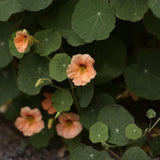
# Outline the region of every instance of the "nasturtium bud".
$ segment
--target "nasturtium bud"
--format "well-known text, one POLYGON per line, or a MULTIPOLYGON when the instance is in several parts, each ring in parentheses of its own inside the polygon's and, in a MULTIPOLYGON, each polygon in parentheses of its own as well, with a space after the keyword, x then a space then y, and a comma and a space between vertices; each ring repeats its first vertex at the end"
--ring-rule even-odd
POLYGON ((146 116, 150 119, 155 118, 156 117, 156 113, 153 109, 149 109, 146 113, 146 116))

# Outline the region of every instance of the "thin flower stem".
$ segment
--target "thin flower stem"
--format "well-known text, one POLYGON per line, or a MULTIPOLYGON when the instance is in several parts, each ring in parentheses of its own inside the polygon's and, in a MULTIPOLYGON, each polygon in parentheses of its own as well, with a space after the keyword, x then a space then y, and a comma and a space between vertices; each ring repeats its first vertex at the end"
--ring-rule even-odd
POLYGON ((148 132, 149 132, 157 125, 160 120, 160 118, 157 119, 157 120, 149 130, 148 132))
POLYGON ((69 82, 71 88, 72 96, 76 106, 78 113, 79 111, 79 106, 74 92, 74 87, 70 79, 69 80, 68 78, 69 82))
POLYGON ((51 86, 55 88, 60 89, 62 90, 63 88, 57 86, 52 83, 50 83, 51 86))
POLYGON ((149 126, 149 130, 150 130, 152 123, 152 119, 150 119, 149 126))
POLYGON ((120 160, 120 156, 114 152, 112 150, 108 149, 108 152, 113 156, 117 159, 115 160, 120 160))

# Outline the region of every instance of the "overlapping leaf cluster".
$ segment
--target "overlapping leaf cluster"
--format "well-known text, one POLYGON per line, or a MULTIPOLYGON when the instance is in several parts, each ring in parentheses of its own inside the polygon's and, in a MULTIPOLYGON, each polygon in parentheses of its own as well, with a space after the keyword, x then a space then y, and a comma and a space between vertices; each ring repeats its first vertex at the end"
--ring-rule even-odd
MULTIPOLYGON (((141 99, 153 100, 160 100, 160 48, 159 50, 160 42, 160 0, 56 0, 0 0, 0 93, 1 91, 0 102, 1 105, 11 100, 5 114, 6 119, 13 120, 18 116, 21 108, 25 106, 36 107, 40 109, 43 115, 43 118, 47 126, 48 119, 52 117, 41 108, 41 102, 44 98, 42 92, 47 91, 52 93, 52 104, 58 112, 72 111, 77 113, 66 74, 66 69, 71 60, 72 56, 79 53, 86 53, 91 55, 95 60, 95 68, 97 75, 95 79, 85 86, 74 88, 79 107, 80 121, 84 128, 78 140, 63 140, 68 144, 72 160, 92 160, 111 160, 108 148, 128 145, 127 150, 121 158, 123 160, 149 160, 148 155, 138 147, 143 145, 145 132, 137 126, 141 123, 135 122, 136 116, 135 112, 129 107, 130 103, 121 103, 116 98, 122 91, 124 86, 141 99), (25 53, 18 53, 13 42, 15 36, 15 32, 24 28, 40 42, 32 44, 25 53), (36 82, 42 78, 52 80, 53 86, 47 81, 35 87, 36 82), (82 139, 88 136, 89 146, 82 144, 82 139), (107 150, 96 149, 98 142, 107 150), (132 115, 132 110, 135 116, 135 120, 132 115), (134 143, 133 144, 133 140, 138 140, 134 143), (54 88, 55 85, 60 87, 54 88)), ((30 137, 31 143, 36 147, 46 146, 51 138, 56 134, 53 128, 49 129, 46 127, 40 133, 30 137)), ((155 153, 160 152, 155 146, 160 146, 158 137, 151 139, 150 147, 155 153)), ((140 115, 144 117, 145 109, 140 115)))

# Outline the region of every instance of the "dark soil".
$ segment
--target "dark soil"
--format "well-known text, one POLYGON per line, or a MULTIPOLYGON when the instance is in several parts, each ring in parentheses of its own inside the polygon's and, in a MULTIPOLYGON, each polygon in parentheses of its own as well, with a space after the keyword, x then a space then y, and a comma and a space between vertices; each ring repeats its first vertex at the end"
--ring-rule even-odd
MULTIPOLYGON (((22 135, 17 131, 12 123, 5 120, 1 114, 0 116, 0 160, 69 160, 69 154, 67 153, 65 153, 63 157, 58 154, 61 151, 59 150, 63 150, 63 145, 58 137, 54 139, 53 138, 53 142, 51 141, 50 145, 46 147, 40 149, 36 149, 32 147, 29 143, 28 138, 27 138, 22 135)), ((60 153, 63 154, 63 151, 60 153)))

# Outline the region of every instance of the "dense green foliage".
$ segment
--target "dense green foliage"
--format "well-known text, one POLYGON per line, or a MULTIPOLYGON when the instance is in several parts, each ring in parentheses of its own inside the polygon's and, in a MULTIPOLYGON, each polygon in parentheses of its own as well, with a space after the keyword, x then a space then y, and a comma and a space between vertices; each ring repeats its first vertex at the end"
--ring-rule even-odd
POLYGON ((55 127, 58 122, 57 118, 65 112, 73 112, 79 115, 83 130, 79 136, 74 139, 64 140, 67 144, 71 155, 71 160, 111 160, 115 159, 130 160, 148 160, 152 157, 157 157, 160 153, 160 132, 158 124, 159 120, 160 90, 160 0, 0 0, 0 90, 1 94, 0 99, 0 105, 7 104, 7 109, 4 115, 8 120, 14 121, 20 113, 21 108, 25 106, 30 106, 30 108, 39 108, 42 114, 45 127, 41 132, 30 137, 31 144, 35 147, 40 148, 48 145, 50 140, 56 135, 55 127), (71 80, 67 78, 66 69, 71 62, 72 56, 80 53, 81 54, 89 54, 95 61, 94 67, 97 73, 96 77, 89 83, 84 86, 74 86, 71 80), (23 29, 27 30, 28 34, 34 36, 34 42, 29 44, 28 48, 22 53, 18 52, 14 43, 16 32, 23 29), (51 102, 57 112, 53 115, 49 115, 42 107, 41 102, 45 99, 44 92, 52 93, 51 102), (48 122, 51 118, 55 118, 51 127, 47 128, 48 122))

